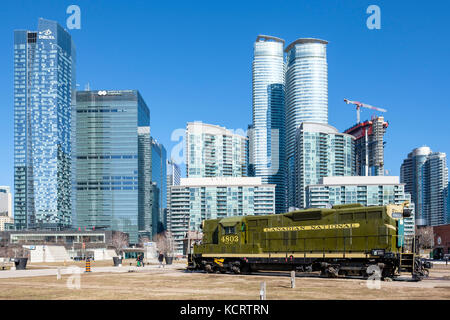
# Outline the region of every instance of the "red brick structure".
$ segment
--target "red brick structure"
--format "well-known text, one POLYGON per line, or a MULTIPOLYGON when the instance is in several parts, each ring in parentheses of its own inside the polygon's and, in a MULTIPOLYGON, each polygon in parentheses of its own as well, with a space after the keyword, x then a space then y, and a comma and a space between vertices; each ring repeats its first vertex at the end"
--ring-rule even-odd
POLYGON ((439 253, 443 256, 445 254, 450 254, 450 224, 445 225, 437 226, 433 227, 434 237, 434 251, 435 253, 439 253))

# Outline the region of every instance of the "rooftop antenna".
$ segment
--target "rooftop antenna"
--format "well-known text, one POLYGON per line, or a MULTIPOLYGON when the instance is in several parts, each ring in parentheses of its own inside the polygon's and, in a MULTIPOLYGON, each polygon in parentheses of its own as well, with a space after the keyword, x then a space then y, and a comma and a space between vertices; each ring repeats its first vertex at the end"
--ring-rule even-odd
POLYGON ((89 81, 85 86, 85 91, 90 91, 90 86, 89 81))

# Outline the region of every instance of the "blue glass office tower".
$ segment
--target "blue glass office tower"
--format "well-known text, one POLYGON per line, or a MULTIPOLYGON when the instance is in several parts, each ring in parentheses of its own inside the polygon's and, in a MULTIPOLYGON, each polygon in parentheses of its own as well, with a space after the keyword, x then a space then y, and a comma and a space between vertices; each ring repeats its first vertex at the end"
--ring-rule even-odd
POLYGON ((252 124, 249 131, 249 166, 248 170, 249 174, 261 178, 263 184, 276 184, 276 202, 275 209, 276 213, 286 212, 286 207, 285 134, 285 98, 284 75, 285 67, 283 55, 284 40, 275 37, 259 35, 254 44, 254 55, 252 69, 253 81, 252 85, 253 101, 253 115, 252 124))
POLYGON ((289 207, 294 206, 296 202, 295 195, 295 141, 297 128, 304 122, 328 124, 328 74, 326 48, 328 42, 323 40, 305 38, 307 39, 299 39, 290 44, 285 50, 286 54, 286 73, 285 77, 286 83, 286 142, 288 203, 289 207))
POLYGON ((156 141, 154 138, 151 138, 151 164, 152 186, 153 197, 152 208, 152 236, 167 229, 167 219, 166 215, 167 203, 167 159, 166 150, 164 146, 156 141))
POLYGON ((71 168, 72 146, 71 122, 73 106, 75 102, 75 47, 70 35, 56 22, 39 18, 37 31, 18 30, 14 32, 14 182, 15 193, 14 197, 15 223, 17 229, 37 228, 50 229, 59 229, 71 226, 72 208, 71 204, 72 172, 71 168))
POLYGON ((123 90, 119 91, 77 91, 76 173, 77 211, 76 227, 116 230, 128 233, 130 243, 138 243, 138 232, 144 218, 149 216, 151 208, 150 159, 150 116, 149 109, 138 91, 132 90, 123 90))

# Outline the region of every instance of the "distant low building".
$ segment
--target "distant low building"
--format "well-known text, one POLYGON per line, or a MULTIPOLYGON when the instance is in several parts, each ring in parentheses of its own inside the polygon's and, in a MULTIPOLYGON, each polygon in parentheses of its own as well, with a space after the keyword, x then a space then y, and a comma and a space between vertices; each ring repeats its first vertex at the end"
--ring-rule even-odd
POLYGON ((445 225, 437 226, 433 227, 434 239, 434 252, 435 257, 439 258, 443 258, 445 254, 450 254, 450 224, 445 225))
POLYGON ((14 219, 4 213, 0 213, 0 231, 5 231, 9 230, 14 223, 14 219))
POLYGON ((13 215, 12 210, 12 197, 9 186, 0 186, 0 231, 4 231, 9 230, 14 223, 13 215))
POLYGON ((87 248, 104 248, 113 245, 113 239, 117 233, 122 233, 119 231, 104 230, 92 231, 79 231, 75 230, 55 231, 38 231, 32 230, 26 231, 22 230, 20 231, 6 231, 0 232, 0 242, 4 245, 12 244, 29 245, 62 245, 69 249, 73 247, 74 249, 87 248))

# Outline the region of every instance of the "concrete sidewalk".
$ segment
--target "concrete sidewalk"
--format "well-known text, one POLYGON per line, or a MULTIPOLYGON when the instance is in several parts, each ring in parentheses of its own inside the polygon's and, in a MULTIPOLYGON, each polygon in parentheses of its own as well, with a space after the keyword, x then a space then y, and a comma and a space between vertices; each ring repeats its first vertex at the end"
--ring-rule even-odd
MULTIPOLYGON (((165 270, 170 271, 181 268, 185 268, 185 264, 173 264, 171 265, 164 265, 164 268, 160 268, 159 265, 148 265, 144 267, 129 266, 115 267, 114 266, 108 267, 92 267, 91 270, 92 273, 117 273, 140 272, 148 272, 154 270, 163 271, 165 270)), ((0 279, 15 278, 29 277, 50 276, 56 276, 58 272, 58 268, 54 268, 50 269, 41 269, 19 270, 8 270, 0 271, 0 279)), ((61 275, 75 274, 76 273, 84 274, 85 269, 74 266, 70 266, 68 267, 61 267, 60 270, 61 275)))

